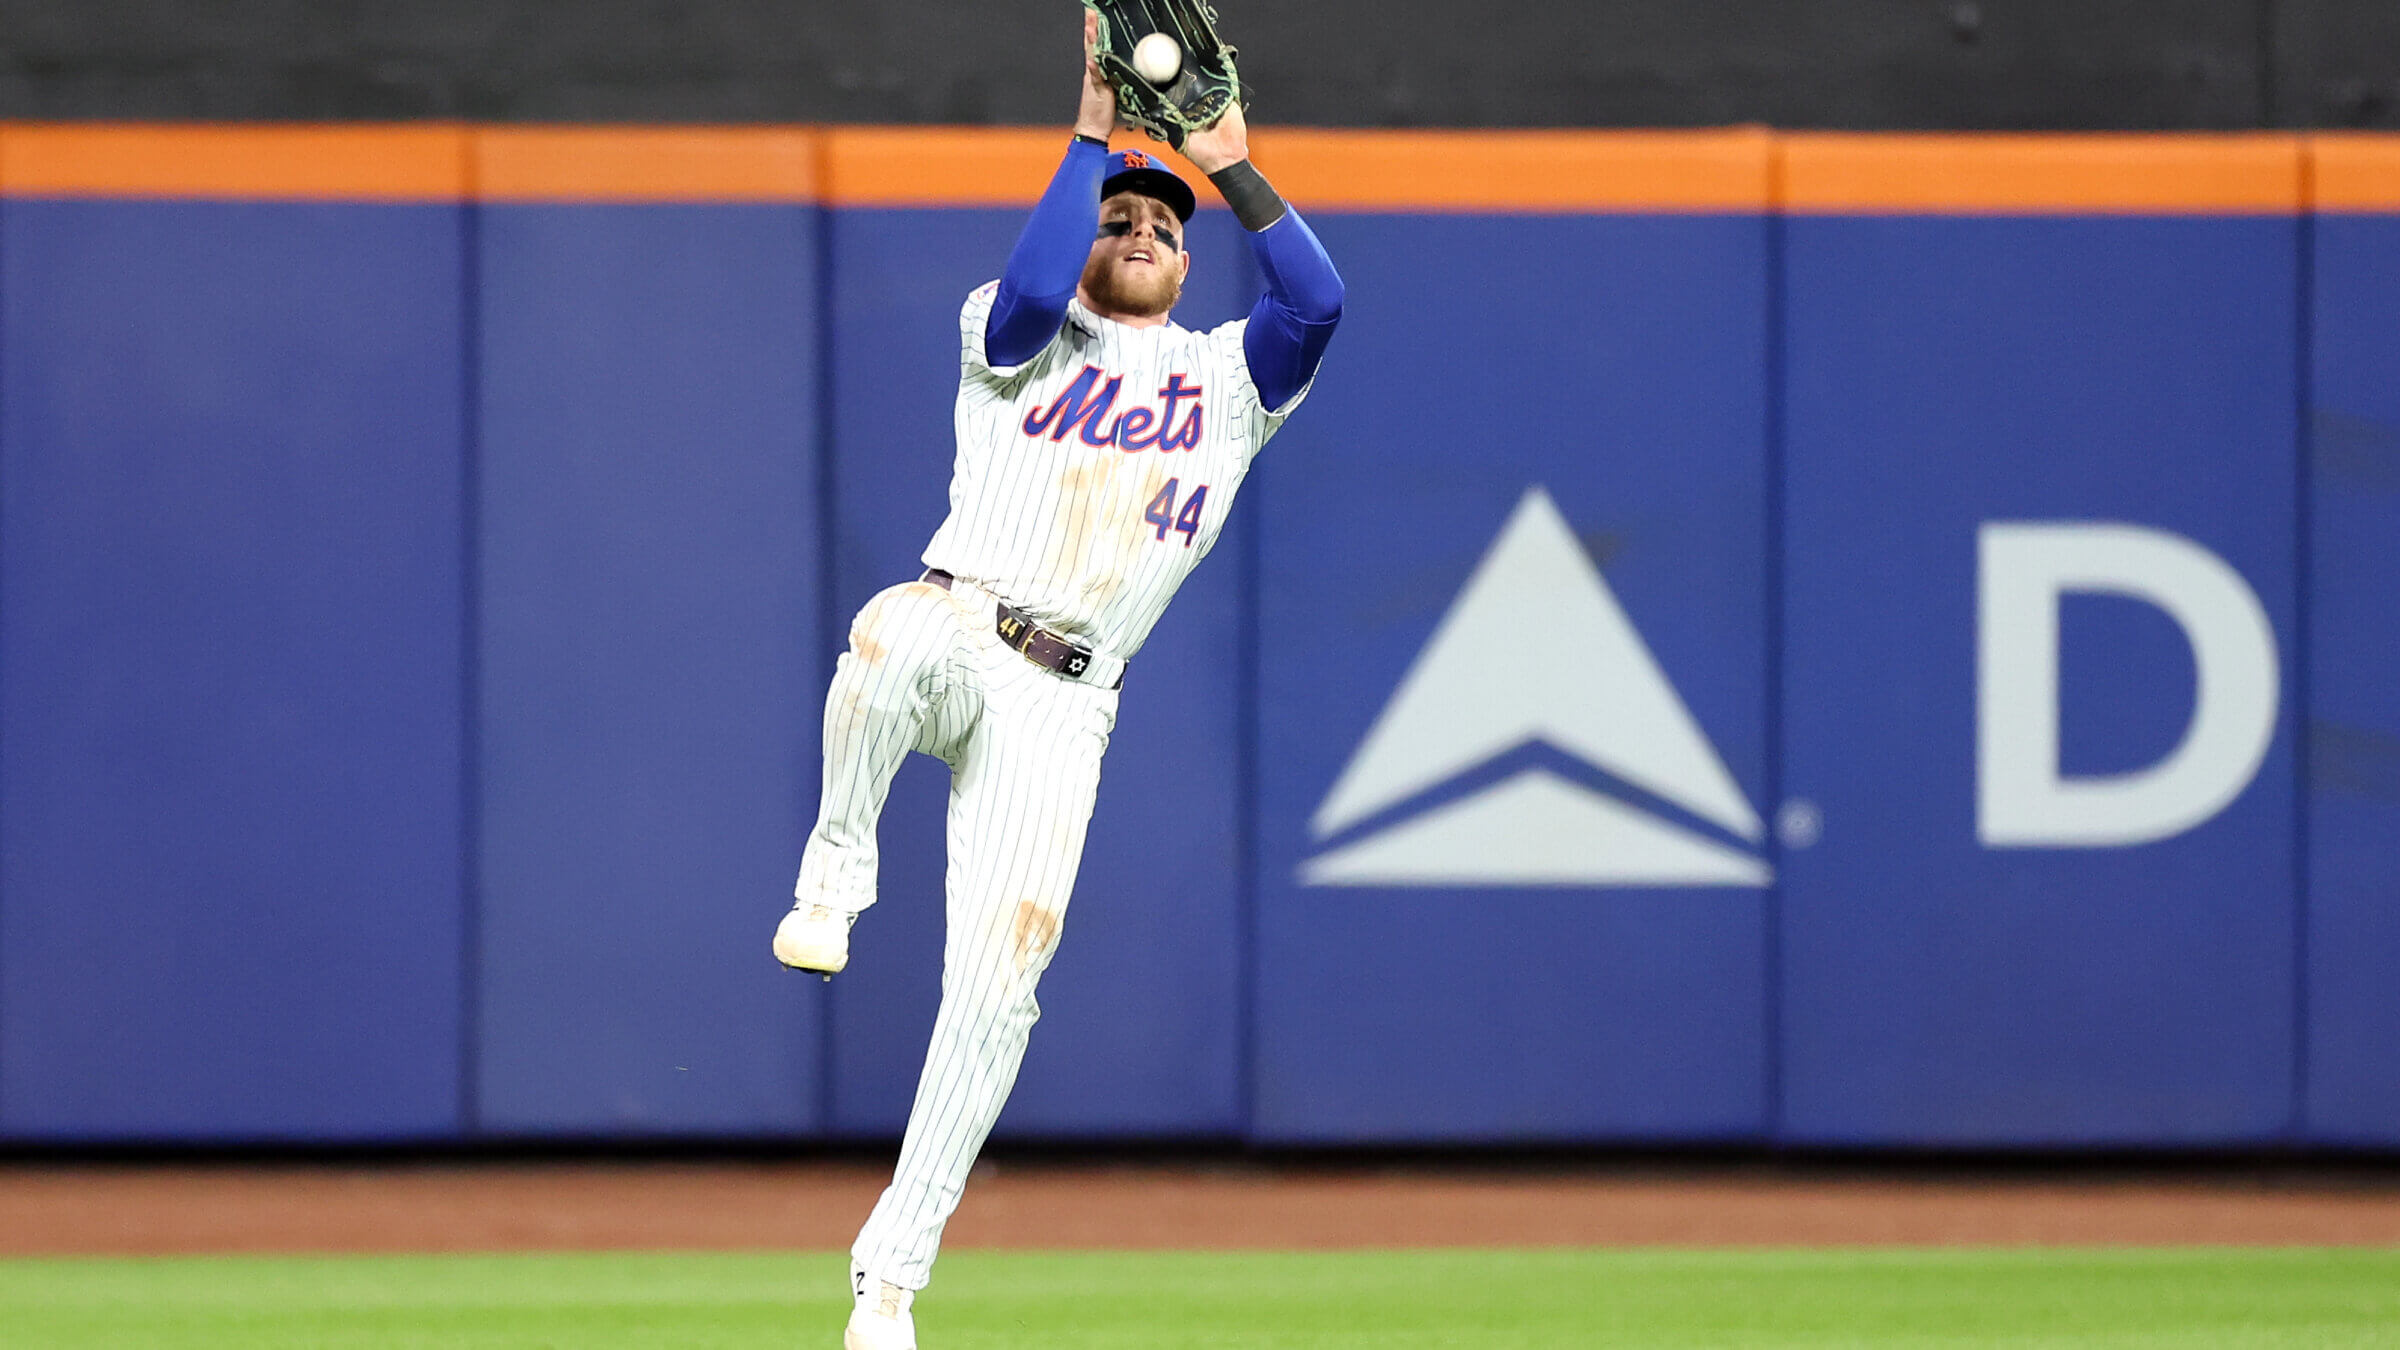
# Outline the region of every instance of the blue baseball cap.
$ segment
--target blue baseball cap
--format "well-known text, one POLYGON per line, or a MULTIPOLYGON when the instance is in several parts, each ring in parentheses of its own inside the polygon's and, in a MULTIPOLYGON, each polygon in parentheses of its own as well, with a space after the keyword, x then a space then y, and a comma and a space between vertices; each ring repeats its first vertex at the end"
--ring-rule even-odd
POLYGON ((1140 150, 1110 152, 1111 169, 1101 185, 1102 200, 1123 191, 1131 191, 1154 198, 1169 207, 1181 222, 1188 223, 1196 211, 1197 201, 1194 191, 1162 161, 1140 150))

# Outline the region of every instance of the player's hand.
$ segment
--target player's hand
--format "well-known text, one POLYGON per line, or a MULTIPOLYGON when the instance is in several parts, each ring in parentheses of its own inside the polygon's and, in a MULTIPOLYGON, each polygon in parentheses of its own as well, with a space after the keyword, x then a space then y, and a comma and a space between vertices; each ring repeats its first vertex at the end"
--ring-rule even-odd
POLYGON ((1079 109, 1075 127, 1075 133, 1107 141, 1117 126, 1117 98, 1113 87, 1104 76, 1093 57, 1098 41, 1098 14, 1087 10, 1084 16, 1084 76, 1079 109))
POLYGON ((1248 158, 1245 121, 1240 104, 1236 101, 1230 104, 1218 121, 1187 136, 1183 151, 1187 158, 1205 174, 1212 174, 1248 158))

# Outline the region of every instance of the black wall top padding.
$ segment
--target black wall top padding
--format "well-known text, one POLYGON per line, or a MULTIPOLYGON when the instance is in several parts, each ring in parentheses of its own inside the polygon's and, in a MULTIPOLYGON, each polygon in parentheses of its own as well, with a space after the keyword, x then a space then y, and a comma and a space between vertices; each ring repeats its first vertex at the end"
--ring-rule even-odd
MULTIPOLYGON (((2387 0, 1969 0, 1619 0, 1611 4, 1483 8, 1433 0, 1229 0, 1220 6, 1264 122, 1337 126, 1677 126, 1761 122, 1794 128, 2203 130, 2269 127, 2400 127, 2400 7, 2387 0)), ((1066 123, 1074 108, 1076 7, 1065 0, 939 0, 906 9, 858 0, 391 0, 390 4, 91 4, 86 0, 9 0, 0 9, 0 117, 12 119, 468 119, 504 121, 1066 123)))

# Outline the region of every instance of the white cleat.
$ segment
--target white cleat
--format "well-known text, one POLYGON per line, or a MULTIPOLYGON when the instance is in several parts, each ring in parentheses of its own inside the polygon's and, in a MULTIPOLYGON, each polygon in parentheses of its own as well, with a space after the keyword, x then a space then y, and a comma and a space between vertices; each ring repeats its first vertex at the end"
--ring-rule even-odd
POLYGON ((814 904, 800 904, 784 916, 773 939, 773 951, 777 960, 786 967, 822 974, 828 980, 847 965, 849 931, 857 916, 814 904))
POLYGON ((870 1277, 854 1266, 852 1276, 855 1304, 844 1334, 844 1350, 916 1350, 911 1309, 914 1292, 870 1277))

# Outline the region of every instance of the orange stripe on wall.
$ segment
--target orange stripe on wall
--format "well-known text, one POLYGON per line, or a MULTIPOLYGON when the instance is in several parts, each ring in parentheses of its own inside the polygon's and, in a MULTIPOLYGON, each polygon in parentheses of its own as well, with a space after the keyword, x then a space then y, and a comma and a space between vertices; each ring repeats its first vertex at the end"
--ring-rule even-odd
MULTIPOLYGON (((1061 160, 1071 135, 1069 128, 830 127, 826 129, 825 200, 832 205, 862 207, 994 207, 1028 205, 1039 197, 1061 160)), ((1188 176, 1196 172, 1181 158, 1161 153, 1179 172, 1188 176)), ((1132 137, 1119 136, 1119 149, 1138 144, 1132 137)))
POLYGON ((468 195, 468 132, 457 126, 16 124, 0 129, 0 190, 19 196, 144 197, 199 199, 332 199, 399 202, 458 202, 468 195))
POLYGON ((1769 205, 1773 136, 1764 129, 1694 132, 1489 131, 1342 131, 1268 128, 1257 133, 1256 161, 1282 192, 1305 209, 1411 212, 1473 211, 1546 213, 1760 211, 1769 205))
POLYGON ((1783 136, 1785 208, 1796 213, 1988 214, 2239 214, 2296 212, 2302 207, 2301 138, 2287 135, 1989 135, 1911 136, 1800 133, 1783 136))
MULTIPOLYGON (((1474 212, 1756 211, 1780 205, 1799 213, 2278 213, 2302 209, 2304 156, 2314 170, 2314 203, 2326 210, 2400 211, 2400 135, 2270 135, 1910 136, 1730 131, 1352 131, 1263 127, 1254 132, 1260 167, 1309 211, 1474 212)), ((23 124, 0 127, 0 190, 15 195, 394 201, 750 201, 908 207, 1023 206, 1038 197, 1068 138, 1065 128, 545 127, 23 124)), ((1142 137, 1124 132, 1118 148, 1150 148, 1197 182, 1196 169, 1142 137)))
MULTIPOLYGON (((1772 135, 1762 129, 1709 132, 1403 132, 1254 128, 1256 162, 1283 193, 1307 210, 1566 212, 1760 210, 1768 204, 1772 135)), ((841 206, 1025 206, 1035 201, 1055 170, 1069 138, 1064 129, 836 128, 828 130, 828 201, 841 206)), ((1182 157, 1137 134, 1123 133, 1113 147, 1156 153, 1207 195, 1198 170, 1182 157)))
POLYGON ((2400 213, 2400 135, 2324 134, 2311 137, 2313 204, 2318 211, 2400 213))
POLYGON ((800 128, 511 127, 475 131, 476 197, 491 201, 634 202, 753 202, 814 203, 820 194, 822 133, 800 128))

